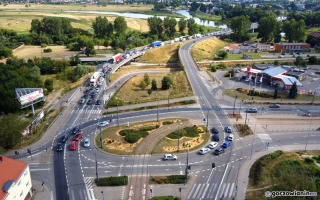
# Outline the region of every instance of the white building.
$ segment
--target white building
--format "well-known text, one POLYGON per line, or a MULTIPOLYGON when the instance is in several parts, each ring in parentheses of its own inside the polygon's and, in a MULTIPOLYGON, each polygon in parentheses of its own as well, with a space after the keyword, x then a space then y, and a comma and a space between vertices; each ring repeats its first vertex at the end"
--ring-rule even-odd
POLYGON ((27 200, 31 199, 32 195, 32 189, 31 191, 32 185, 31 178, 28 164, 24 162, 16 160, 3 156, 0 155, 0 183, 2 190, 1 188, 0 195, 0 199, 7 200, 27 200))

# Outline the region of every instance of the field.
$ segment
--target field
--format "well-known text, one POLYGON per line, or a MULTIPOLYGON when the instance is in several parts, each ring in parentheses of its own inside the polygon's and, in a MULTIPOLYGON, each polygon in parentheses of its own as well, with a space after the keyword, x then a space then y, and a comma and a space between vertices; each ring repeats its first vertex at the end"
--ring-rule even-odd
POLYGON ((175 43, 159 47, 152 49, 146 52, 142 57, 138 59, 139 62, 156 63, 171 63, 178 62, 179 60, 178 53, 179 47, 184 43, 178 42, 176 43, 175 43))
POLYGON ((51 48, 53 52, 49 53, 43 53, 43 48, 42 48, 39 46, 24 46, 17 49, 13 52, 14 56, 16 56, 19 58, 25 59, 26 60, 30 58, 31 59, 35 57, 42 57, 59 58, 63 59, 64 58, 68 59, 68 57, 73 55, 77 53, 74 51, 70 51, 64 46, 48 46, 45 48, 51 48))
POLYGON ((181 72, 169 73, 149 74, 150 80, 155 79, 157 83, 158 90, 152 92, 151 96, 146 92, 151 88, 151 84, 143 90, 137 87, 143 79, 143 75, 136 76, 132 78, 126 83, 123 86, 116 95, 116 98, 124 102, 124 104, 133 104, 154 101, 158 99, 167 99, 169 90, 161 90, 161 82, 162 78, 166 75, 171 77, 173 84, 170 90, 170 98, 176 98, 183 97, 192 95, 192 91, 188 81, 184 73, 180 71, 181 72))
POLYGON ((214 54, 223 48, 223 47, 228 45, 228 43, 221 40, 215 37, 212 37, 195 44, 192 50, 192 55, 195 61, 208 60, 213 60, 214 54))
MULTIPOLYGON (((22 33, 28 33, 31 27, 31 23, 32 19, 41 19, 44 17, 61 17, 69 19, 71 21, 71 25, 75 28, 80 28, 89 32, 93 33, 92 25, 92 21, 98 16, 103 16, 107 17, 108 21, 112 22, 115 20, 116 16, 96 14, 92 14, 74 13, 50 12, 51 11, 45 12, 26 12, 20 11, 18 15, 17 12, 1 12, 0 21, 0 28, 4 28, 14 30, 21 34, 22 33)), ((143 32, 148 32, 149 28, 146 20, 142 19, 129 18, 125 18, 127 22, 129 29, 131 29, 143 32)))

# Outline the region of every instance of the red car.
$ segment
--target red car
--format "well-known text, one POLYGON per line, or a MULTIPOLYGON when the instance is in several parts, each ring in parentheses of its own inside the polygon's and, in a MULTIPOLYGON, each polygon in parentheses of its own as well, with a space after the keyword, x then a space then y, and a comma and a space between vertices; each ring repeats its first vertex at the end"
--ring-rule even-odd
POLYGON ((83 137, 83 133, 81 132, 77 134, 76 134, 73 140, 76 141, 81 140, 83 137))
POLYGON ((72 141, 69 149, 72 150, 76 150, 77 148, 77 142, 76 141, 72 141))

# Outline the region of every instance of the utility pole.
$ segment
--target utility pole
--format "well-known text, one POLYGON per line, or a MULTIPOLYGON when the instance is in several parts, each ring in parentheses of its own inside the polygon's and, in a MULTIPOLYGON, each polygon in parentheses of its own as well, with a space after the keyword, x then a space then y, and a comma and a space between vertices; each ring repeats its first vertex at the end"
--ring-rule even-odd
POLYGON ((208 123, 209 119, 208 121, 209 113, 209 108, 207 112, 206 126, 206 132, 208 129, 208 123))
POLYGON ((118 101, 117 104, 117 125, 119 128, 119 110, 118 101))
POLYGON ((233 117, 235 114, 235 104, 236 102, 237 96, 236 94, 234 101, 233 113, 233 117))
POLYGON ((157 122, 159 122, 159 97, 158 99, 157 112, 157 122))
POLYGON ((101 128, 103 127, 99 126, 100 132, 100 136, 101 148, 103 148, 102 141, 102 132, 101 128))
POLYGON ((188 176, 188 172, 189 166, 188 161, 189 149, 188 147, 187 155, 187 159, 185 173, 185 177, 186 175, 185 179, 185 183, 187 183, 188 176))

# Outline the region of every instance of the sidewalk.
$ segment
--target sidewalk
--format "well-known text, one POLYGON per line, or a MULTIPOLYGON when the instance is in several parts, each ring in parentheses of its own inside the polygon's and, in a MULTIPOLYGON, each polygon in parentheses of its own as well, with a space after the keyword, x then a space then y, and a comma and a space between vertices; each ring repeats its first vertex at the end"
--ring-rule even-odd
MULTIPOLYGON (((158 101, 153 101, 155 102, 150 102, 138 104, 127 105, 125 106, 120 106, 118 107, 119 111, 130 110, 151 106, 156 106, 158 105, 158 101)), ((189 100, 196 100, 195 96, 190 96, 188 97, 184 97, 180 98, 170 99, 170 104, 173 103, 189 100)), ((159 102, 159 106, 164 105, 168 105, 168 100, 160 100, 159 102)), ((113 107, 111 108, 105 109, 105 111, 111 112, 115 112, 117 111, 117 107, 113 107)), ((189 105, 191 104, 187 104, 185 105, 189 105)))
MULTIPOLYGON (((250 160, 245 160, 241 166, 238 173, 238 177, 237 181, 238 185, 238 193, 236 193, 236 200, 241 200, 246 199, 246 195, 248 184, 249 178, 249 174, 251 167, 254 163, 257 160, 261 157, 265 155, 269 154, 278 150, 287 151, 291 151, 304 149, 306 145, 283 145, 285 146, 275 147, 269 147, 268 150, 262 151, 255 153, 252 155, 250 160)), ((319 145, 317 144, 308 144, 308 146, 307 150, 317 150, 319 149, 319 145)))
POLYGON ((32 180, 33 194, 35 200, 53 200, 53 194, 51 194, 49 190, 46 186, 47 185, 43 185, 42 187, 42 183, 34 180, 32 180))

